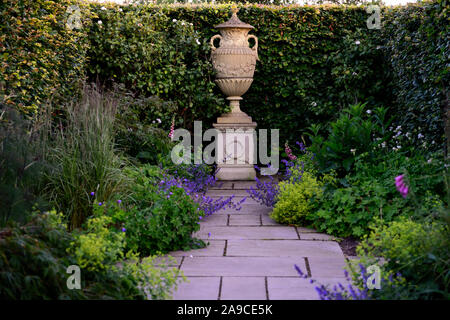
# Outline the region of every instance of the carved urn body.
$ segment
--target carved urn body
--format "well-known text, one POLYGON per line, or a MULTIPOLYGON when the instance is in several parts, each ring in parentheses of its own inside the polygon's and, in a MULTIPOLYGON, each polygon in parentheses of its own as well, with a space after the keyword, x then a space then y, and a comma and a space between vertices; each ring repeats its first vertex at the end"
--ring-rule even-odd
POLYGON ((230 102, 232 109, 232 113, 241 112, 239 108, 239 101, 242 100, 241 96, 248 90, 253 80, 253 76, 255 69, 256 61, 259 60, 257 52, 258 46, 258 40, 256 36, 248 34, 254 27, 239 20, 237 16, 237 9, 234 8, 232 16, 227 22, 220 24, 215 27, 220 30, 220 35, 213 36, 210 41, 212 51, 211 55, 213 67, 217 74, 215 81, 230 102), (215 39, 220 39, 220 45, 217 49, 214 45, 215 39), (254 39, 255 43, 251 49, 249 46, 249 39, 254 39))
POLYGON ((230 102, 231 112, 221 115, 213 126, 218 130, 216 156, 218 167, 216 178, 220 180, 254 180, 256 175, 254 167, 255 161, 255 132, 256 124, 250 116, 240 110, 239 101, 242 100, 241 96, 248 90, 253 80, 253 76, 258 55, 258 39, 253 35, 247 35, 254 27, 239 20, 237 16, 237 9, 233 9, 230 20, 216 26, 220 31, 220 35, 216 35, 211 38, 211 55, 213 67, 217 74, 215 81, 230 102), (219 47, 215 47, 214 43, 215 39, 220 39, 219 47), (249 47, 249 39, 253 39, 255 43, 253 47, 249 47))

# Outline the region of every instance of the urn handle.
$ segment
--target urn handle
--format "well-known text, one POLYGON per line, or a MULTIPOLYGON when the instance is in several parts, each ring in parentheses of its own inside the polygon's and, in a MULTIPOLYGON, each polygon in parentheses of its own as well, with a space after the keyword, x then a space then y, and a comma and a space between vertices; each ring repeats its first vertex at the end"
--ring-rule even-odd
POLYGON ((247 42, 248 40, 253 38, 255 42, 255 45, 250 49, 254 50, 256 58, 256 60, 258 60, 259 62, 258 51, 257 53, 258 47, 258 38, 256 36, 252 35, 248 35, 247 38, 247 42))
POLYGON ((219 35, 214 35, 210 40, 210 44, 212 51, 215 51, 217 49, 214 45, 214 40, 218 38, 219 38, 221 42, 222 38, 222 36, 218 34, 219 35))

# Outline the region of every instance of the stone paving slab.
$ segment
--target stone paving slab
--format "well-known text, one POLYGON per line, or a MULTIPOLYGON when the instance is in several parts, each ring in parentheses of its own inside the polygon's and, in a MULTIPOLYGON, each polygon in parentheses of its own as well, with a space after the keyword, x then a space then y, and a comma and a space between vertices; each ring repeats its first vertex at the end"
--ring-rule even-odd
POLYGON ((261 226, 261 215, 248 215, 242 214, 244 215, 230 215, 229 220, 229 226, 261 226))
POLYGON ((247 240, 254 239, 299 239, 294 227, 276 226, 242 227, 237 226, 233 227, 229 226, 228 227, 212 226, 202 226, 201 224, 200 231, 193 234, 194 237, 202 239, 212 239, 235 240, 243 239, 247 240))
MULTIPOLYGON (((305 279, 298 277, 267 277, 267 287, 269 300, 319 300, 319 296, 315 288, 316 284, 311 284, 309 278, 305 279)), ((345 285, 345 279, 341 278, 328 278, 324 279, 315 279, 321 284, 333 286, 340 282, 345 285)))
MULTIPOLYGON (((300 238, 303 240, 324 240, 320 237, 326 236, 328 235, 323 234, 318 234, 316 230, 308 228, 300 227, 296 227, 297 231, 301 234, 308 233, 316 233, 316 235, 308 236, 303 237, 305 238, 300 238), (311 239, 305 239, 309 237, 313 238, 311 239)), ((326 238, 327 240, 330 238, 326 238)))
POLYGON ((261 218, 263 226, 264 225, 280 225, 276 222, 271 218, 270 218, 268 214, 261 214, 261 218))
POLYGON ((234 183, 231 181, 219 181, 221 182, 216 182, 215 185, 212 186, 208 189, 213 190, 232 190, 233 186, 234 183))
POLYGON ((346 261, 343 255, 340 257, 331 256, 313 257, 308 257, 308 260, 311 272, 311 277, 314 278, 341 277, 345 277, 344 272, 344 267, 346 267, 346 261))
POLYGON ((266 292, 265 277, 223 277, 220 298, 222 300, 266 300, 267 298, 266 292))
POLYGON ((173 300, 217 300, 219 295, 220 281, 220 277, 187 277, 189 282, 183 282, 178 285, 178 289, 173 293, 173 300))
POLYGON ((185 259, 180 268, 186 276, 273 276, 296 276, 297 274, 293 264, 297 264, 302 270, 306 270, 304 258, 298 257, 214 257, 196 257, 192 259, 185 259))
MULTIPOLYGON (((253 204, 260 205, 257 201, 253 199, 248 196, 235 196, 232 201, 235 203, 236 203, 243 200, 245 198, 246 198, 242 205, 247 204, 253 204)), ((214 201, 220 198, 221 198, 221 196, 205 194, 208 196, 214 201)), ((222 199, 224 200, 230 196, 223 196, 222 199)))
POLYGON ((228 217, 229 216, 225 215, 211 214, 213 215, 203 217, 201 221, 201 225, 206 226, 226 226, 228 222, 228 217))
POLYGON ((325 234, 321 233, 305 233, 300 230, 298 230, 300 234, 300 239, 303 240, 317 240, 330 241, 334 241, 338 238, 325 234))
POLYGON ((209 190, 206 194, 207 196, 214 197, 221 197, 219 196, 228 197, 232 195, 233 195, 237 198, 238 197, 250 197, 249 193, 245 190, 243 189, 239 189, 237 190, 233 189, 231 190, 209 190))
POLYGON ((242 210, 238 210, 231 208, 227 207, 215 213, 214 214, 214 215, 223 214, 258 214, 266 214, 271 213, 272 209, 262 205, 255 203, 250 204, 246 203, 244 203, 240 206, 242 210))
POLYGON ((169 253, 170 256, 177 257, 187 257, 184 259, 190 259, 191 257, 208 256, 223 256, 225 247, 225 240, 208 240, 209 244, 207 247, 199 249, 195 249, 187 251, 176 251, 169 253))
POLYGON ((339 245, 335 242, 301 241, 303 240, 229 240, 227 243, 227 247, 226 256, 241 256, 282 257, 334 257, 338 259, 344 259, 342 251, 339 245))

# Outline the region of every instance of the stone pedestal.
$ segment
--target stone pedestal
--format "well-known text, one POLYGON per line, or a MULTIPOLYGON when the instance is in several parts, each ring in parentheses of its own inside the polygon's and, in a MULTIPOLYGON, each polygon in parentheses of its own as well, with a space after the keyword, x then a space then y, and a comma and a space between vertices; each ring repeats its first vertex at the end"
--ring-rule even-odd
POLYGON ((256 125, 252 118, 239 109, 238 99, 234 100, 233 97, 229 97, 233 109, 231 113, 225 114, 217 119, 217 123, 212 125, 218 130, 216 154, 219 172, 218 170, 216 177, 219 180, 255 180, 256 174, 254 167, 256 162, 255 145, 256 141, 254 136, 256 125))

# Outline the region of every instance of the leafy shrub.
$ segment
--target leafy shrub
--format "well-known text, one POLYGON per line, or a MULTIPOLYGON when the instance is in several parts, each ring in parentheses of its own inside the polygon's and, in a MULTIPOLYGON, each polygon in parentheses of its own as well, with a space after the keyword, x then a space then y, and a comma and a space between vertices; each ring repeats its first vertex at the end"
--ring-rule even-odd
POLYGON ((404 218, 394 222, 374 228, 370 234, 358 247, 358 254, 372 263, 382 256, 387 262, 381 267, 389 272, 399 273, 411 284, 409 298, 418 299, 448 299, 450 282, 450 256, 449 252, 450 236, 448 225, 441 222, 421 223, 404 218))
MULTIPOLYGON (((71 243, 71 246, 74 256, 77 260, 77 264, 82 268, 91 271, 96 271, 101 270, 110 265, 122 260, 124 256, 123 249, 125 245, 125 234, 116 232, 109 228, 112 223, 112 217, 99 214, 100 209, 94 210, 94 216, 88 219, 83 232, 75 236, 75 241, 71 243)), ((93 205, 97 208, 101 206, 93 205)))
POLYGON ((311 172, 303 172, 301 179, 295 182, 285 181, 280 182, 278 186, 279 188, 274 208, 271 214, 271 216, 276 222, 296 225, 300 225, 305 222, 305 219, 307 215, 313 207, 310 200, 315 197, 320 197, 322 194, 321 183, 311 172))
POLYGON ((94 88, 86 88, 81 102, 67 105, 67 117, 65 127, 61 123, 56 135, 53 145, 49 151, 49 159, 55 168, 47 175, 48 182, 46 189, 50 198, 56 207, 67 215, 70 229, 81 227, 87 216, 91 214, 92 197, 90 193, 95 192, 98 201, 107 201, 120 191, 124 192, 124 186, 127 180, 121 169, 126 162, 117 152, 114 141, 114 123, 117 101, 110 95, 101 93, 94 88))
POLYGON ((79 94, 86 75, 86 52, 89 45, 86 33, 83 28, 89 28, 91 14, 88 6, 80 1, 65 0, 57 1, 33 0, 13 0, 3 3, 0 9, 0 54, 2 63, 0 63, 0 101, 29 114, 36 112, 40 106, 50 100, 57 104, 71 100, 79 94), (80 28, 71 29, 65 26, 71 14, 76 15, 77 11, 71 10, 72 6, 78 6, 80 22, 84 25, 80 28))
POLYGON ((168 125, 161 120, 165 112, 172 113, 176 111, 176 107, 173 102, 163 100, 155 96, 147 97, 139 96, 128 91, 121 86, 114 86, 114 95, 118 102, 118 110, 116 114, 115 129, 115 140, 119 149, 131 157, 136 158, 145 163, 158 164, 160 160, 160 154, 168 155, 173 145, 168 136, 168 132, 162 129, 165 125, 166 129, 168 125))
MULTIPOLYGON (((129 254, 125 257, 130 259, 119 268, 112 260, 101 269, 92 272, 87 268, 81 268, 81 290, 69 290, 66 283, 69 275, 65 272, 68 266, 77 264, 77 258, 67 253, 74 249, 71 245, 75 240, 73 234, 67 232, 66 228, 62 223, 62 215, 58 215, 53 212, 44 214, 36 213, 29 223, 23 226, 12 225, 0 230, 0 299, 16 300, 31 299, 143 299, 147 298, 156 299, 165 299, 170 297, 170 291, 176 284, 180 272, 175 268, 167 269, 163 262, 157 266, 151 257, 140 262, 135 255, 129 254)), ((98 252, 97 248, 92 249, 98 252)))
POLYGON ((384 156, 382 152, 373 158, 367 153, 355 157, 355 173, 341 180, 346 186, 339 185, 336 181, 328 185, 325 189, 323 196, 314 202, 315 208, 308 217, 309 222, 318 230, 340 237, 352 237, 360 238, 369 232, 371 224, 378 218, 386 222, 392 221, 401 216, 416 216, 423 219, 423 214, 427 214, 435 207, 440 205, 446 196, 443 171, 444 163, 436 153, 430 163, 423 155, 418 153, 413 157, 409 158, 400 152, 391 151, 384 156), (412 198, 403 199, 396 190, 393 178, 408 171, 411 191, 418 195, 418 203, 412 198))
POLYGON ((343 111, 339 118, 330 124, 328 131, 328 136, 325 138, 318 134, 319 126, 314 126, 311 128, 312 132, 311 136, 312 144, 309 150, 315 154, 317 162, 322 172, 328 172, 334 169, 341 178, 352 171, 355 156, 367 152, 372 152, 375 147, 389 138, 386 129, 390 121, 386 119, 386 114, 387 110, 381 107, 374 110, 367 110, 367 112, 374 112, 374 117, 365 112, 366 104, 359 103, 351 106, 343 111))
POLYGON ((115 213, 116 219, 126 230, 126 240, 127 248, 137 251, 143 255, 154 254, 158 252, 165 252, 205 245, 202 241, 192 239, 192 233, 199 230, 199 223, 200 217, 203 213, 195 202, 189 197, 181 186, 171 186, 167 189, 159 188, 158 185, 163 184, 162 175, 158 167, 145 166, 141 168, 128 171, 129 175, 134 178, 131 198, 127 210, 119 216, 115 213))
POLYGON ((46 164, 44 157, 45 149, 45 143, 41 135, 42 134, 39 121, 32 122, 25 118, 17 111, 14 108, 0 105, 0 200, 1 204, 0 209, 0 226, 5 226, 9 220, 24 223, 28 215, 32 210, 33 205, 37 204, 41 207, 45 206, 45 202, 41 195, 41 191, 46 164))

